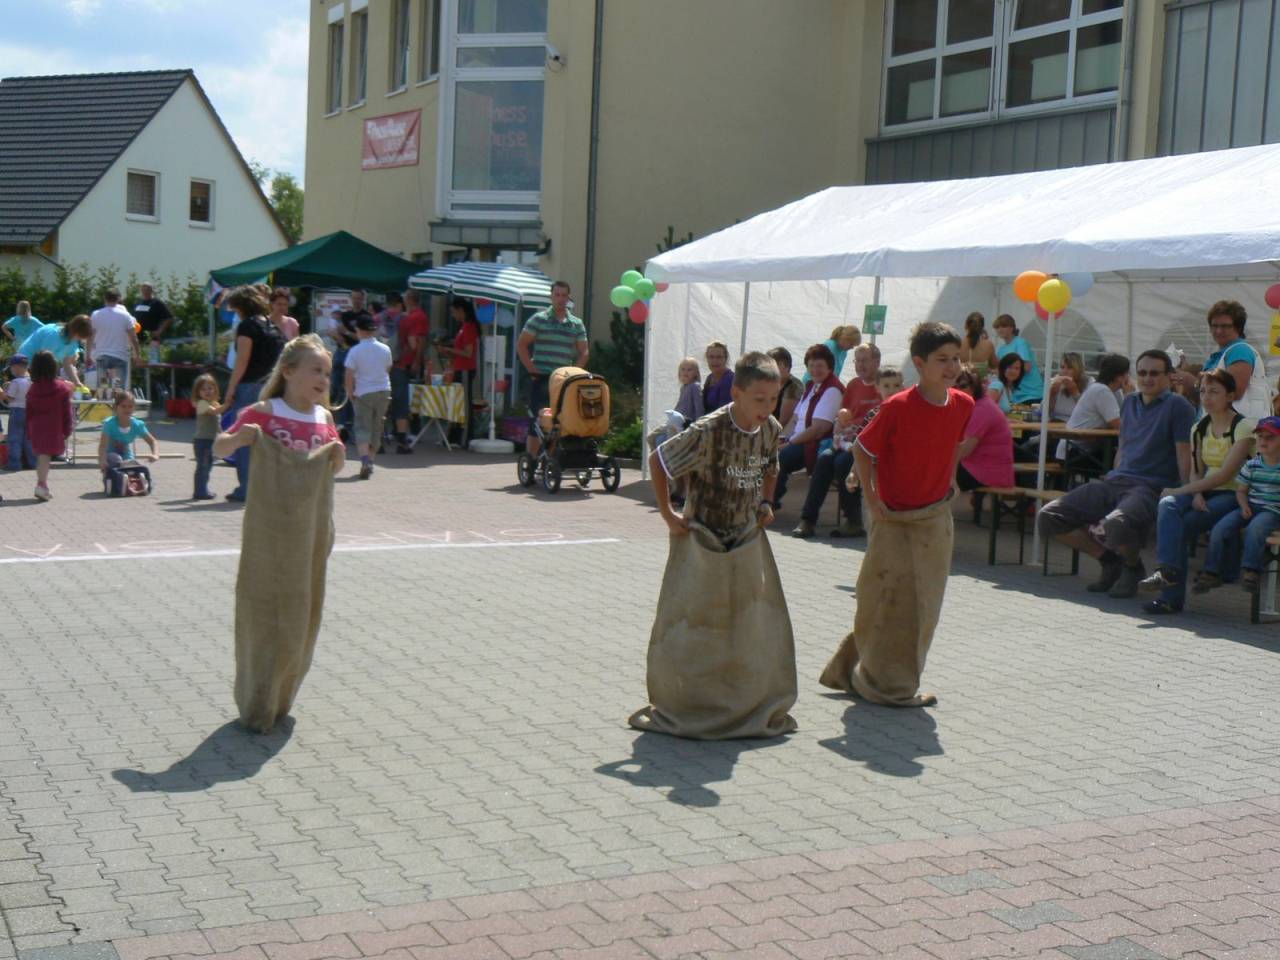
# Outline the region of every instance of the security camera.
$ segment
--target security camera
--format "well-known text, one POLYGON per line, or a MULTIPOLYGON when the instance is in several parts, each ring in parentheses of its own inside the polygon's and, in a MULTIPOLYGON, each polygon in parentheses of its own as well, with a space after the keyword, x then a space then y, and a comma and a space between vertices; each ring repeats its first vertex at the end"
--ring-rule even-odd
POLYGON ((551 44, 546 44, 546 57, 549 68, 553 70, 562 70, 566 63, 565 58, 555 46, 551 44))

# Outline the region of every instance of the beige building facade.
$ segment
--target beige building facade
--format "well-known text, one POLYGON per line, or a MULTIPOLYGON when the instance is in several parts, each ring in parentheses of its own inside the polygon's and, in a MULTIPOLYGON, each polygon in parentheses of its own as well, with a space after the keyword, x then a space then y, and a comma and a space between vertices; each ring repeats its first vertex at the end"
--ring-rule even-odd
POLYGON ((535 261, 546 273, 568 280, 595 339, 607 335, 608 293, 622 270, 641 265, 667 233, 700 236, 834 184, 967 177, 1280 140, 1280 51, 1249 48, 1259 37, 1280 36, 1280 0, 707 0, 316 0, 311 5, 305 227, 306 239, 344 228, 386 249, 436 265, 460 258, 535 261))

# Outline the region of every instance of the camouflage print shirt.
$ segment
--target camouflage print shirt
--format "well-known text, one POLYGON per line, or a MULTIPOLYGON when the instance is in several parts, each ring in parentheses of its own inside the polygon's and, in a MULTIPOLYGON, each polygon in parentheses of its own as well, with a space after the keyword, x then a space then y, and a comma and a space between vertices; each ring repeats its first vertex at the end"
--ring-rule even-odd
POLYGON ((748 432, 737 426, 731 415, 732 405, 727 405, 701 418, 659 448, 659 457, 668 476, 672 478, 688 477, 685 516, 711 530, 723 542, 729 545, 756 517, 766 475, 775 475, 778 470, 778 449, 781 427, 773 417, 754 431, 748 432))

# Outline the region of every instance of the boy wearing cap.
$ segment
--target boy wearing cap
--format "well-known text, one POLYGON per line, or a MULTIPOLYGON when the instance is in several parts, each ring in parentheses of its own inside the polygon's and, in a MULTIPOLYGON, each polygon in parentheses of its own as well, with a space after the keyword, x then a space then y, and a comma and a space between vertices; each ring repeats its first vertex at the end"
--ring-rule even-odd
POLYGON ((28 358, 20 353, 10 357, 9 364, 12 378, 4 389, 4 395, 10 406, 10 418, 7 438, 8 450, 7 470, 14 471, 35 468, 35 455, 26 432, 26 395, 31 386, 31 381, 28 375, 28 358))
POLYGON ((373 458, 381 441, 385 416, 389 402, 391 388, 389 374, 392 363, 392 354, 390 348, 375 338, 376 321, 368 312, 360 312, 354 320, 358 341, 347 353, 344 374, 346 391, 354 409, 354 426, 357 451, 361 459, 360 479, 369 479, 373 471, 373 458))
POLYGON ((1258 593, 1261 569, 1264 565, 1267 537, 1280 528, 1280 417, 1270 416, 1259 420, 1255 429, 1257 454, 1243 465, 1238 474, 1236 496, 1239 508, 1220 519, 1212 531, 1205 565, 1193 585, 1193 592, 1204 593, 1222 584, 1221 572, 1226 547, 1241 530, 1244 541, 1241 580, 1242 589, 1250 593, 1258 593))

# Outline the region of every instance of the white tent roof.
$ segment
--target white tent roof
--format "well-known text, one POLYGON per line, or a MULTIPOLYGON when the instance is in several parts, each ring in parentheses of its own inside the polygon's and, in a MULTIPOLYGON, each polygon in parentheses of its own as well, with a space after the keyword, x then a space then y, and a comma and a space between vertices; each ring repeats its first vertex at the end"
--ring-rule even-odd
MULTIPOLYGON (((1230 265, 1265 264, 1280 257, 1280 144, 1004 176, 947 181, 830 188, 649 260, 645 275, 666 282, 719 282, 821 280, 858 277, 953 277, 1012 276, 1028 268, 1051 272, 1170 271, 1230 265)), ((1274 266, 1232 273, 1275 276, 1274 266)))

